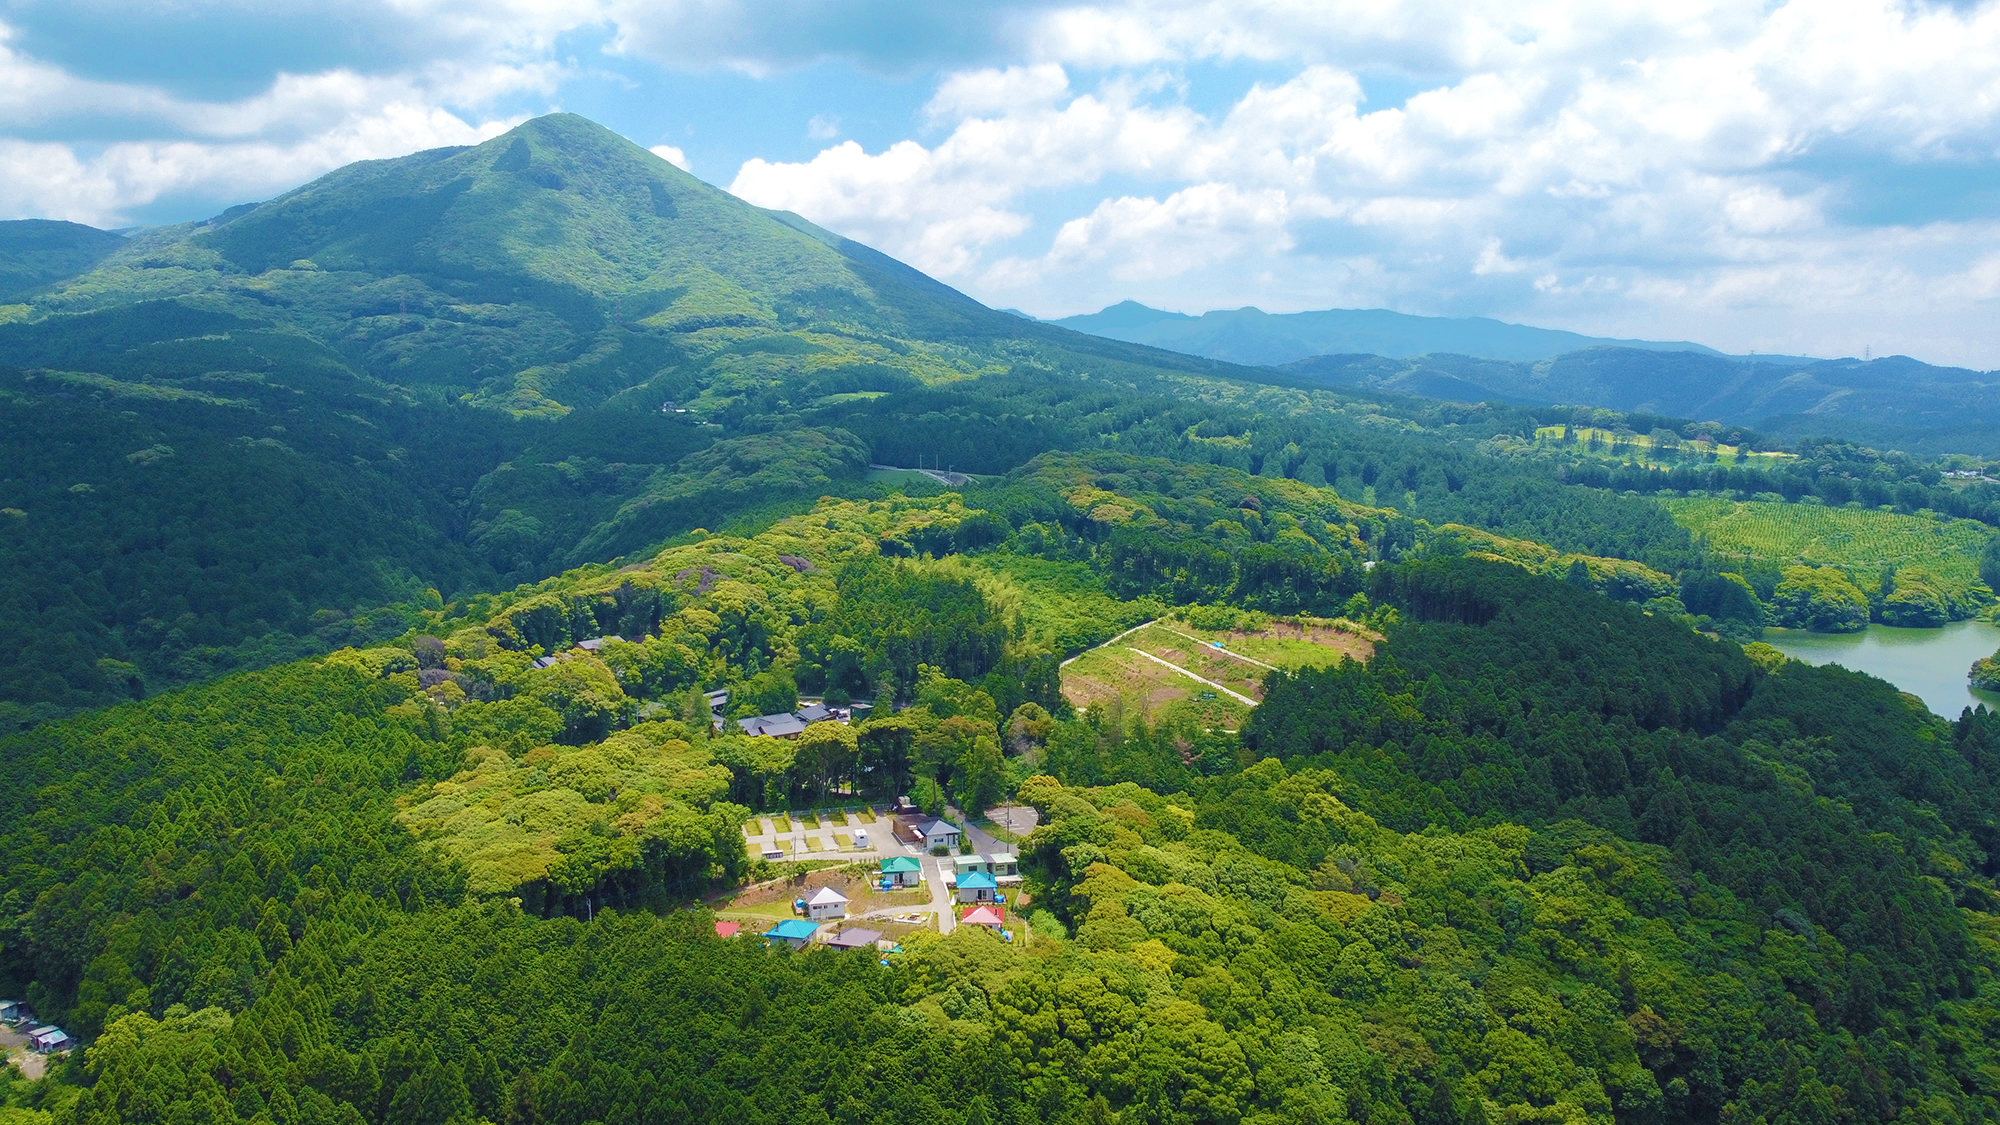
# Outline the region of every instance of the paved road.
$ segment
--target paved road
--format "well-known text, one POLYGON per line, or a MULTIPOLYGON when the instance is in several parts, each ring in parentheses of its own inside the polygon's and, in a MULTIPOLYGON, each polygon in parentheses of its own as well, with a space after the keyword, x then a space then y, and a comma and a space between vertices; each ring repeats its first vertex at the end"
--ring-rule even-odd
POLYGON ((937 916, 940 934, 950 934, 956 925, 953 892, 946 882, 946 877, 951 871, 951 857, 932 857, 926 864, 925 876, 932 886, 932 907, 937 916))

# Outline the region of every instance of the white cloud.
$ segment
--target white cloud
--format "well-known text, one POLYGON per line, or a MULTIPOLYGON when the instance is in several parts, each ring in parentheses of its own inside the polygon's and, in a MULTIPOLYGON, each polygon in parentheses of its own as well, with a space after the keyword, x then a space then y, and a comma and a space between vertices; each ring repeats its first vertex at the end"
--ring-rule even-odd
POLYGON ((0 138, 0 213, 29 217, 59 218, 101 226, 120 226, 132 210, 167 195, 186 193, 251 200, 267 198, 334 168, 359 160, 398 155, 426 148, 478 143, 504 131, 518 120, 500 120, 471 124, 435 107, 392 104, 352 118, 312 136, 292 142, 244 141, 213 143, 186 141, 125 142, 106 146, 92 157, 80 157, 67 145, 0 138))
MULTIPOLYGON (((2000 230, 1909 191, 1870 211, 1854 200, 1911 168, 1951 161, 1988 170, 2000 159, 2000 0, 1772 0, 1052 0, 770 0, 357 0, 338 13, 402 53, 274 73, 255 96, 204 102, 145 83, 86 79, 23 53, 20 38, 0 22, 0 161, 0 210, 111 222, 175 192, 254 199, 351 159, 491 136, 530 103, 551 104, 583 66, 563 52, 601 32, 615 55, 684 70, 773 74, 832 59, 879 72, 942 74, 905 139, 864 149, 830 107, 805 126, 826 147, 808 160, 744 162, 732 189, 758 203, 797 211, 1001 303, 1054 314, 1134 296, 1178 307, 1388 305, 1421 312, 1479 312, 1621 334, 1697 336, 1726 347, 1833 352, 1862 332, 1884 350, 1900 324, 1946 359, 2000 365, 2000 230), (71 120, 135 123, 158 138, 96 146, 54 142, 71 120), (1273 76, 1216 103, 1215 91, 1242 70, 1273 76)), ((331 0, 302 0, 287 19, 331 20, 331 0)), ((147 18, 202 7, 150 0, 147 18)), ((771 131, 776 145, 796 142, 794 118, 771 131)), ((686 154, 665 144, 654 151, 686 167, 686 154)))
POLYGON ((1814 160, 1896 176, 1895 162, 2000 159, 2000 1, 1954 7, 1885 0, 1793 0, 1767 9, 1703 0, 1692 3, 1297 0, 1124 0, 1022 14, 1019 64, 948 74, 925 111, 942 140, 900 142, 872 155, 851 142, 802 163, 746 163, 733 189, 874 242, 993 301, 1045 313, 1079 311, 1133 295, 1176 306, 1398 304, 1413 311, 1494 313, 1605 330, 1659 328, 1770 350, 1776 331, 1790 350, 1840 351, 1844 334, 1886 331, 1900 315, 1931 324, 1943 358, 2000 365, 2000 319, 1992 315, 1995 232, 1982 224, 1937 222, 1916 211, 1900 226, 1840 219, 1840 176, 1814 160), (1177 76, 1216 59, 1296 66, 1292 79, 1252 87, 1221 112, 1195 113, 1177 76), (1372 105, 1360 75, 1385 67, 1434 76, 1399 106, 1372 105))
POLYGON ((662 159, 684 171, 691 171, 691 165, 683 150, 675 146, 666 144, 661 144, 652 147, 649 151, 662 159))

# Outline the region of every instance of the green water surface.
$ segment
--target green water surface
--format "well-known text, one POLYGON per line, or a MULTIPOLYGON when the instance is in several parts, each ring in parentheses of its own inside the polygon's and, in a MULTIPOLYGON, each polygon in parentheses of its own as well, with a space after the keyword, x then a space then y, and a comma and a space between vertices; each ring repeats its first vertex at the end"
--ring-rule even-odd
POLYGON ((1936 629, 1899 628, 1871 623, 1865 632, 1852 634, 1819 634, 1796 630, 1768 629, 1764 639, 1790 656, 1817 665, 1831 663, 1879 677, 1922 699, 1934 712, 1955 719, 1964 707, 1984 704, 1990 709, 2000 709, 2000 694, 1974 690, 1968 684, 1967 673, 1974 660, 1993 655, 2000 646, 2000 626, 1985 622, 1961 621, 1936 629))

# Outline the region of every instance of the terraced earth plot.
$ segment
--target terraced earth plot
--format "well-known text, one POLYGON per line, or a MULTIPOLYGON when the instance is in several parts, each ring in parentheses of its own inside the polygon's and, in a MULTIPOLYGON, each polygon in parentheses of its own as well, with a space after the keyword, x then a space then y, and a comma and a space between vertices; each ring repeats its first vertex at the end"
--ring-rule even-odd
POLYGON ((1271 671, 1333 666, 1343 658, 1369 659, 1379 638, 1353 622, 1303 617, 1245 622, 1242 628, 1202 629, 1179 617, 1148 622, 1070 660, 1062 670, 1062 694, 1079 710, 1114 707, 1158 718, 1171 709, 1196 708, 1207 722, 1232 728, 1262 699, 1264 679, 1271 671))

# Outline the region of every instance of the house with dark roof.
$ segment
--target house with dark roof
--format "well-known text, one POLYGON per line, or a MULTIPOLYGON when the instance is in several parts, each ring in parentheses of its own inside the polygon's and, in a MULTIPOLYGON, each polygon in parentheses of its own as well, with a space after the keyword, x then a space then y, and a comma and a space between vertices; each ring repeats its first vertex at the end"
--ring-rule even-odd
POLYGON ((941 819, 934 818, 918 822, 914 827, 922 847, 928 849, 942 846, 954 850, 958 848, 961 837, 959 827, 941 819))
POLYGON ((784 738, 796 738, 803 732, 807 724, 796 715, 788 713, 750 717, 737 720, 738 726, 747 734, 754 736, 764 736, 784 738))
POLYGON ((575 647, 590 652, 599 652, 607 641, 623 641, 623 638, 615 635, 593 638, 578 641, 575 647))
POLYGON ((841 949, 872 949, 883 936, 882 932, 866 929, 856 928, 845 930, 828 938, 825 944, 832 948, 841 949))

